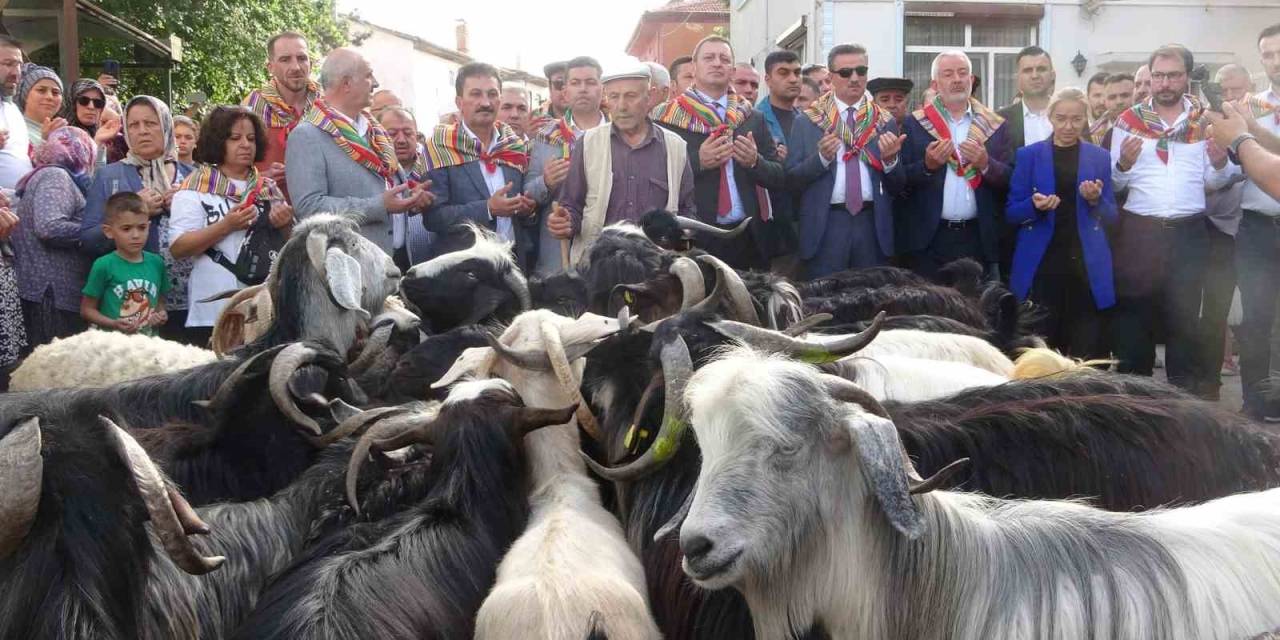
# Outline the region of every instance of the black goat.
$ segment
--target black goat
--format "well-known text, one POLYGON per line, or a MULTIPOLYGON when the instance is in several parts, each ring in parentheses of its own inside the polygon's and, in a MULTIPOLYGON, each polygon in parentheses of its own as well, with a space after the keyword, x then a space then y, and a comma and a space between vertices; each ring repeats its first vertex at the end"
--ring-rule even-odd
POLYGON ((692 249, 698 236, 725 239, 731 239, 744 232, 750 221, 749 217, 733 229, 724 229, 706 224, 693 218, 681 216, 661 209, 655 209, 643 215, 639 225, 647 238, 656 245, 667 251, 683 252, 692 249))
POLYGON ((508 321, 519 313, 532 307, 528 283, 514 261, 509 244, 501 241, 491 232, 474 225, 466 225, 473 237, 473 244, 468 248, 444 254, 410 268, 400 282, 400 291, 411 311, 415 312, 429 333, 441 333, 462 325, 482 323, 491 320, 508 321))
POLYGON ((389 377, 389 381, 384 399, 390 403, 418 399, 443 399, 448 389, 432 389, 431 385, 448 371, 466 348, 487 347, 486 332, 481 326, 468 325, 455 328, 442 334, 426 337, 422 342, 400 357, 389 377))
POLYGON ((979 301, 967 297, 954 289, 937 285, 892 285, 871 289, 853 289, 829 298, 809 298, 805 300, 805 314, 830 313, 834 319, 830 324, 851 324, 872 319, 883 310, 889 315, 913 315, 928 314, 950 318, 980 329, 987 330, 991 328, 979 301))
POLYGON ((605 228, 587 252, 587 264, 579 270, 586 284, 588 298, 590 302, 589 311, 602 315, 609 315, 610 296, 617 285, 643 283, 660 274, 668 272, 675 255, 662 249, 647 238, 641 229, 630 223, 618 223, 605 228))
POLYGON ((559 315, 572 318, 577 318, 587 311, 590 302, 585 281, 576 271, 563 271, 544 277, 534 277, 530 279, 529 286, 533 308, 550 310, 559 315))
MULTIPOLYGON (((523 490, 524 464, 519 447, 524 434, 540 427, 569 421, 574 409, 551 411, 525 408, 508 383, 488 380, 458 384, 432 420, 404 421, 396 431, 374 428, 361 440, 377 450, 389 450, 424 441, 434 446, 427 496, 416 507, 384 523, 354 526, 324 539, 276 579, 234 638, 471 638, 476 613, 493 582, 500 557, 522 530, 526 517, 526 498, 523 490)), ((361 459, 359 446, 353 464, 357 474, 361 459)))
POLYGON ((922 276, 907 269, 889 266, 880 266, 839 272, 796 285, 804 299, 831 297, 848 291, 892 286, 926 285, 930 283, 922 276))

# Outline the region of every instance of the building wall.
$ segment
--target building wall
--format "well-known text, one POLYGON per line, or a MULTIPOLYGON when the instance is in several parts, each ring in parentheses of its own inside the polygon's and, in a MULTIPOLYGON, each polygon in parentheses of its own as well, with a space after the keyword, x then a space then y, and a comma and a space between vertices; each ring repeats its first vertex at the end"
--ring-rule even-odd
POLYGON ((397 35, 372 27, 370 36, 356 48, 369 60, 381 88, 389 89, 397 94, 406 106, 412 110, 421 122, 435 122, 441 109, 452 104, 455 93, 453 86, 454 73, 460 65, 452 61, 436 57, 416 49, 412 41, 397 35))
POLYGON ((643 61, 653 61, 669 67, 671 62, 678 57, 691 54, 694 47, 702 38, 712 34, 716 24, 695 22, 681 23, 658 22, 651 25, 656 28, 656 35, 637 50, 630 53, 643 61))
POLYGON ((730 39, 738 61, 751 61, 762 71, 764 60, 768 53, 778 48, 775 43, 779 36, 805 15, 807 26, 803 64, 820 61, 824 52, 817 52, 819 15, 817 7, 820 3, 814 0, 729 0, 730 10, 730 39))

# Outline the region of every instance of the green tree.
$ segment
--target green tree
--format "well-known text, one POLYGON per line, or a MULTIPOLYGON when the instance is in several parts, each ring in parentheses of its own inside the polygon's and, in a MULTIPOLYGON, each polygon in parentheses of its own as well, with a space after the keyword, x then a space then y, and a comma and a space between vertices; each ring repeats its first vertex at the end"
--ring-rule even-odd
MULTIPOLYGON (((172 101, 182 103, 182 97, 193 91, 205 92, 211 104, 237 103, 249 92, 267 80, 265 41, 281 31, 296 31, 307 36, 313 55, 318 56, 349 41, 347 21, 336 14, 334 0, 101 0, 102 7, 163 41, 172 33, 182 39, 183 60, 172 71, 172 101)), ((138 62, 132 46, 121 42, 88 38, 81 44, 81 76, 97 77, 102 59, 115 59, 125 63, 138 62)), ((163 69, 147 70, 125 68, 122 74, 122 92, 127 95, 145 94, 167 97, 169 77, 163 69)), ((51 61, 56 68, 57 54, 54 50, 51 61)))

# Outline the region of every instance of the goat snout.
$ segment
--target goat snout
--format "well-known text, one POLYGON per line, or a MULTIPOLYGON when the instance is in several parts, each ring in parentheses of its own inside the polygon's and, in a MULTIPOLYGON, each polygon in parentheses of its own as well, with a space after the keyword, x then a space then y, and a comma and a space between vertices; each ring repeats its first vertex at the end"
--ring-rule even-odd
POLYGON ((735 569, 742 552, 740 546, 724 540, 714 539, 711 535, 692 529, 686 529, 681 533, 680 542, 681 550, 684 556, 683 569, 696 583, 705 588, 716 589, 727 586, 734 581, 735 569))
POLYGON ((699 534, 695 534, 681 541, 681 548, 684 555, 692 561, 700 560, 713 550, 714 544, 710 539, 703 535, 699 534))

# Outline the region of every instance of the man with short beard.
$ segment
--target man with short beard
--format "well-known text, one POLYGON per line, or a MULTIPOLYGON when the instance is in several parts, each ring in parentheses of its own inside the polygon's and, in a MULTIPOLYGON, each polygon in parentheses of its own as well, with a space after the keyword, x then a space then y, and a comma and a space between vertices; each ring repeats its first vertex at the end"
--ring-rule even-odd
POLYGON ((750 63, 740 62, 734 65, 732 85, 735 91, 753 105, 758 101, 760 78, 758 73, 750 63))
POLYGON ((529 136, 528 126, 530 121, 530 116, 527 93, 522 87, 509 86, 503 88, 499 110, 498 119, 512 127, 515 132, 527 140, 529 136))
POLYGON ((1206 122, 1201 104, 1187 93, 1194 60, 1190 51, 1179 45, 1167 45, 1154 51, 1148 62, 1153 96, 1119 115, 1113 133, 1114 187, 1129 190, 1113 239, 1117 304, 1111 321, 1118 372, 1151 376, 1155 358, 1155 330, 1162 315, 1166 329, 1166 372, 1170 383, 1195 392, 1204 376, 1204 340, 1198 323, 1208 246, 1205 212, 1205 192, 1225 187, 1232 173, 1224 150, 1214 154, 1205 139, 1206 122))
MULTIPOLYGON (((400 106, 388 106, 382 110, 379 120, 393 143, 399 167, 394 180, 395 184, 423 185, 429 189, 430 183, 428 176, 430 166, 418 143, 418 130, 415 116, 400 106)), ((393 258, 402 271, 426 259, 429 251, 432 235, 426 229, 420 216, 426 208, 391 215, 394 253, 393 258)))
POLYGON ((585 131, 604 123, 606 119, 600 108, 602 91, 600 80, 603 68, 592 57, 580 56, 566 63, 568 84, 565 92, 568 102, 568 110, 559 118, 547 122, 534 133, 525 193, 536 202, 538 209, 538 241, 535 274, 549 275, 559 270, 561 261, 558 238, 552 236, 545 223, 569 170, 573 145, 585 131))
POLYGON ((22 111, 15 105, 12 99, 20 79, 23 56, 20 43, 7 35, 0 35, 0 90, 3 94, 0 98, 0 119, 4 130, 0 135, 0 187, 13 189, 21 178, 31 171, 32 167, 29 155, 28 132, 22 111))
POLYGON ((319 86, 311 79, 311 59, 305 37, 295 32, 284 32, 269 39, 267 43, 267 68, 271 77, 267 85, 250 93, 241 103, 261 118, 267 130, 267 145, 263 160, 256 165, 263 175, 274 180, 288 198, 289 194, 285 173, 286 138, 320 94, 319 86))
POLYGON ((907 117, 902 158, 908 177, 907 195, 898 211, 897 225, 903 250, 914 270, 931 278, 942 265, 960 258, 971 258, 984 264, 988 280, 999 280, 997 215, 1001 214, 1010 173, 1008 132, 1002 117, 971 97, 973 79, 971 62, 965 51, 953 50, 936 55, 931 67, 932 84, 937 96, 907 117))
POLYGON ((1089 117, 1091 123, 1102 118, 1107 111, 1105 86, 1108 81, 1109 74, 1105 72, 1099 72, 1092 75, 1087 84, 1087 89, 1086 93, 1089 101, 1089 117))
POLYGON ((1104 89, 1106 110, 1103 115, 1092 123, 1089 132, 1089 137, 1092 142, 1109 150, 1111 146, 1112 137, 1111 132, 1118 115, 1129 108, 1134 104, 1135 81, 1132 75, 1122 73, 1109 75, 1104 89))
POLYGON ((1149 65, 1143 65, 1138 68, 1134 75, 1135 84, 1134 101, 1135 105, 1145 101, 1151 96, 1151 74, 1149 65))
POLYGON ((661 209, 689 217, 694 216, 694 179, 684 141, 676 134, 653 125, 648 116, 650 109, 650 71, 642 64, 632 61, 625 66, 614 69, 603 79, 604 99, 610 110, 611 121, 588 131, 575 142, 571 154, 572 161, 561 195, 561 207, 547 217, 547 230, 557 241, 571 239, 570 264, 578 264, 606 225, 625 220, 636 222, 648 211, 661 209))

